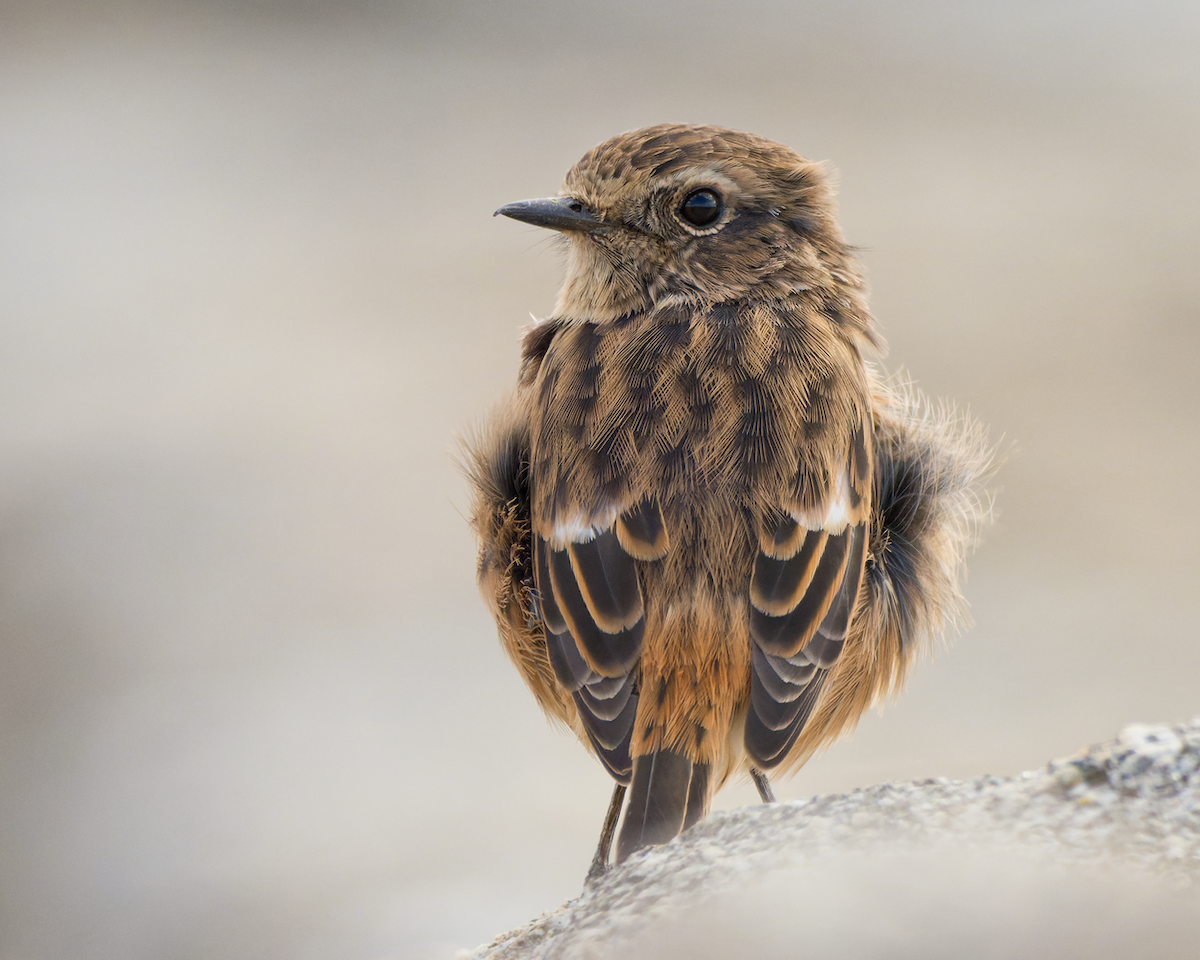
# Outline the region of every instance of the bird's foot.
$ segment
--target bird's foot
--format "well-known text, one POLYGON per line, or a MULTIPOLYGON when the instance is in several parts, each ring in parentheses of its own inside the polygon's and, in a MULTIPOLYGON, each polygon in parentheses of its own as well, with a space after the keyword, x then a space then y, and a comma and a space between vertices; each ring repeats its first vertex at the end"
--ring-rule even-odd
POLYGON ((766 775, 755 767, 751 767, 750 772, 753 781, 757 789, 763 803, 772 803, 776 801, 772 788, 766 775))

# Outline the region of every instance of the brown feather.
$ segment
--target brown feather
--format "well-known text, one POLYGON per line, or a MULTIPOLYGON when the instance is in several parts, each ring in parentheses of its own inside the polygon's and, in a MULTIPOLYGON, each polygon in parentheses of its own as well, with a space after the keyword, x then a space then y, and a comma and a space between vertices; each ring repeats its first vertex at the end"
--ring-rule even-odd
POLYGON ((584 596, 567 550, 558 551, 550 549, 547 560, 554 600, 579 648, 580 652, 592 670, 604 677, 616 677, 626 675, 638 658, 644 631, 643 619, 639 617, 631 627, 610 632, 603 629, 595 620, 584 596))
POLYGON ((882 380, 863 355, 881 342, 868 312, 861 272, 835 220, 831 189, 821 167, 768 140, 723 128, 667 124, 616 137, 588 152, 568 174, 563 189, 578 217, 563 219, 568 271, 553 316, 525 332, 517 392, 467 445, 481 586, 507 651, 548 714, 571 725, 616 779, 633 784, 617 857, 645 842, 662 842, 704 814, 716 788, 749 765, 789 770, 854 725, 864 710, 899 686, 914 656, 957 610, 962 562, 974 527, 986 512, 982 489, 992 454, 980 429, 882 380), (720 197, 715 220, 700 227, 684 219, 683 202, 696 189, 720 197))
POLYGON ((647 561, 662 559, 670 548, 669 535, 659 507, 656 501, 645 500, 627 510, 618 517, 615 528, 621 546, 635 559, 647 561))
MULTIPOLYGON (((799 600, 787 613, 777 616, 768 614, 753 606, 750 612, 750 634, 765 651, 781 657, 788 657, 805 648, 828 613, 843 583, 851 553, 852 527, 841 534, 826 536, 823 550, 815 562, 815 568, 799 600)), ((799 562, 805 556, 803 551, 791 562, 799 562)), ((756 563, 770 562, 760 556, 756 563)))
POLYGON ((586 542, 571 542, 567 546, 571 569, 592 619, 603 632, 614 634, 632 628, 643 618, 643 604, 634 559, 623 550, 615 530, 609 529, 598 534, 586 542))
POLYGON ((806 594, 824 554, 829 534, 821 530, 808 531, 799 551, 786 559, 778 559, 763 553, 756 558, 750 584, 750 600, 755 610, 768 615, 773 619, 785 617, 792 612, 806 594))
POLYGON ((762 554, 771 559, 780 560, 788 560, 795 556, 805 543, 809 530, 789 515, 783 515, 775 525, 765 525, 760 535, 759 548, 762 554))
POLYGON ((477 568, 480 591, 497 624, 502 646, 550 719, 573 726, 577 715, 568 693, 557 680, 546 649, 546 635, 536 609, 528 493, 529 436, 524 407, 514 400, 495 408, 488 424, 464 441, 464 466, 473 491, 471 521, 480 545, 477 568))

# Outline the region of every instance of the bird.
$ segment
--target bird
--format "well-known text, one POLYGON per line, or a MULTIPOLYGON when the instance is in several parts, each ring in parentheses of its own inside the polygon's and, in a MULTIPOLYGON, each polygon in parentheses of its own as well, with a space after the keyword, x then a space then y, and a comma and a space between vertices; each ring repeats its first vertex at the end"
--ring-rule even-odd
POLYGON ((669 841, 706 815, 715 792, 733 777, 751 777, 765 803, 774 799, 769 777, 795 771, 817 752, 852 730, 866 710, 898 692, 917 655, 965 615, 961 586, 966 556, 990 514, 995 451, 983 426, 950 404, 932 402, 903 377, 887 376, 878 364, 886 346, 869 309, 864 273, 837 222, 834 188, 826 167, 766 138, 712 125, 664 124, 620 134, 591 149, 568 171, 559 196, 507 203, 494 214, 556 232, 565 247, 565 277, 552 314, 524 329, 516 385, 463 440, 473 527, 478 542, 477 581, 505 649, 548 718, 571 728, 615 782, 588 881, 645 847, 669 841))

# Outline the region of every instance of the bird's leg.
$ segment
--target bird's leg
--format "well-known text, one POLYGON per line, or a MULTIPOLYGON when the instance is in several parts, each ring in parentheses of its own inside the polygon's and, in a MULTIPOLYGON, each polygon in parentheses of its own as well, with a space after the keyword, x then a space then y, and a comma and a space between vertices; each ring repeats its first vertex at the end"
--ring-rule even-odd
POLYGON ((776 801, 775 797, 768 779, 764 773, 755 767, 751 767, 749 771, 763 803, 772 803, 776 801))
POLYGON ((607 872, 610 852, 627 787, 618 782, 614 789, 604 821, 597 849, 586 878, 585 885, 596 881, 607 872))

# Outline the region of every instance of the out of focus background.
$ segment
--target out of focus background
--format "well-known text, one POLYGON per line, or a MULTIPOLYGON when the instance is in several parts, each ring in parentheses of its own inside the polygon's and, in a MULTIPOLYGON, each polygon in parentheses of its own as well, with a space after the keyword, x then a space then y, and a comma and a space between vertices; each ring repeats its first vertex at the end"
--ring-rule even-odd
MULTIPOLYGON (((591 145, 618 132, 662 120, 707 121, 758 132, 837 168, 845 233, 861 249, 895 367, 986 421, 1011 454, 998 480, 1000 519, 973 560, 968 588, 976 625, 916 673, 902 700, 777 789, 786 798, 850 789, 885 779, 1018 773, 1139 721, 1200 715, 1200 511, 1200 6, 1192 2, 765 0, 744 3, 194 0, 0 1, 0 959, 427 960, 488 939, 578 894, 611 787, 573 739, 548 727, 500 649, 475 589, 464 485, 453 463, 454 438, 513 383, 519 326, 551 310, 561 269, 554 246, 536 229, 490 216, 502 202, 556 193, 564 171, 591 145)), ((720 806, 755 802, 745 786, 722 793, 720 806)))

